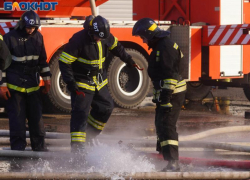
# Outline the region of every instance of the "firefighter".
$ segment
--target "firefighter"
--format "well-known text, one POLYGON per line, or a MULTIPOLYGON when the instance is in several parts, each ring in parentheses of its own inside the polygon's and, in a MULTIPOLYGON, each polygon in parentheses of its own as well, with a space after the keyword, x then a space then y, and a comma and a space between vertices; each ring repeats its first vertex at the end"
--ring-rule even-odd
POLYGON ((3 39, 3 37, 0 33, 0 69, 1 71, 4 70, 9 67, 10 64, 12 59, 11 60, 11 55, 9 50, 3 39))
POLYGON ((70 128, 71 138, 71 152, 76 153, 84 152, 84 148, 86 140, 88 141, 98 135, 104 128, 111 114, 114 107, 113 101, 106 85, 108 84, 107 73, 105 67, 105 61, 108 55, 109 51, 114 55, 119 57, 123 61, 130 67, 134 67, 136 65, 131 56, 125 52, 124 48, 120 43, 117 38, 110 33, 110 27, 108 22, 103 16, 87 16, 84 26, 84 29, 74 34, 66 45, 59 59, 59 65, 64 82, 67 84, 67 88, 71 93, 71 105, 72 109, 71 114, 70 128))
POLYGON ((6 77, 3 77, 2 84, 0 88, 0 94, 6 101, 6 108, 9 118, 10 138, 11 150, 25 150, 26 144, 26 119, 28 120, 28 124, 30 137, 31 145, 33 151, 47 151, 44 140, 45 136, 45 131, 42 116, 42 107, 40 90, 40 76, 43 78, 45 87, 41 92, 46 93, 50 90, 50 78, 51 76, 50 69, 46 60, 47 58, 42 35, 38 30, 40 23, 40 18, 35 12, 30 10, 31 11, 24 12, 16 26, 15 29, 4 35, 3 39, 9 49, 12 56, 12 61, 10 66, 6 70, 6 77))
POLYGON ((179 156, 178 151, 178 134, 176 130, 176 125, 177 121, 180 111, 185 99, 186 86, 186 82, 182 78, 180 74, 180 62, 182 59, 183 55, 180 49, 176 43, 171 40, 168 36, 170 32, 161 30, 156 24, 155 21, 149 18, 144 18, 137 21, 133 28, 132 35, 141 37, 144 43, 146 43, 151 50, 152 47, 152 51, 148 59, 148 74, 152 81, 154 87, 153 92, 153 102, 156 103, 156 110, 155 121, 156 131, 158 139, 157 143, 158 145, 157 150, 163 154, 164 160, 168 161, 167 165, 162 171, 180 171, 179 161, 178 163, 179 156))

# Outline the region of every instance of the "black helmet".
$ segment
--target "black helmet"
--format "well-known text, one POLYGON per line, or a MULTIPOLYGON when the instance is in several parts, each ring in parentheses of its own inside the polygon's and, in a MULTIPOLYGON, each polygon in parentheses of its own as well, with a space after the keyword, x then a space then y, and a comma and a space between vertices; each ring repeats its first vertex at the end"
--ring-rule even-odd
POLYGON ((19 24, 20 22, 20 29, 22 29, 26 27, 35 27, 37 30, 41 24, 40 23, 40 18, 37 13, 33 12, 35 11, 29 10, 31 11, 28 11, 24 13, 23 14, 20 19, 19 24))
POLYGON ((149 40, 154 39, 152 38, 157 37, 159 38, 164 37, 170 34, 170 32, 162 30, 159 28, 154 20, 150 18, 143 18, 139 20, 135 23, 135 24, 133 28, 132 35, 135 36, 140 36, 149 40))
POLYGON ((98 16, 92 19, 89 24, 89 33, 90 35, 94 35, 102 39, 103 39, 107 38, 110 34, 110 27, 108 21, 104 18, 102 16, 98 15, 98 16))

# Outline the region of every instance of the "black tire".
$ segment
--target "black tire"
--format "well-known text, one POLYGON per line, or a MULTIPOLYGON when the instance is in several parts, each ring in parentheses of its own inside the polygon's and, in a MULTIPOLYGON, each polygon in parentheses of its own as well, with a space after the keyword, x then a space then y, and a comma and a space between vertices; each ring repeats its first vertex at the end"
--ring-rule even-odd
POLYGON ((62 51, 60 51, 60 50, 56 52, 51 59, 50 64, 50 69, 52 74, 51 81, 51 88, 48 94, 48 102, 44 102, 47 104, 43 107, 48 109, 49 106, 49 111, 54 112, 64 112, 69 113, 71 110, 71 106, 70 95, 63 80, 61 76, 61 72, 60 72, 58 60, 62 51), (51 106, 52 104, 52 108, 51 106))
POLYGON ((108 88, 111 95, 114 101, 119 107, 126 108, 131 108, 135 107, 141 103, 145 98, 148 93, 150 85, 150 81, 148 76, 147 73, 147 62, 145 58, 142 54, 135 50, 131 49, 126 49, 127 52, 131 55, 133 59, 140 67, 144 68, 144 70, 140 71, 135 68, 130 68, 126 67, 125 63, 121 61, 118 57, 113 57, 113 58, 110 63, 108 69, 108 88))
POLYGON ((248 100, 250 101, 250 86, 244 86, 243 89, 245 95, 248 100))
POLYGON ((188 82, 187 85, 186 99, 193 101, 198 101, 204 99, 209 93, 211 89, 211 86, 206 86, 203 84, 199 82, 188 82))

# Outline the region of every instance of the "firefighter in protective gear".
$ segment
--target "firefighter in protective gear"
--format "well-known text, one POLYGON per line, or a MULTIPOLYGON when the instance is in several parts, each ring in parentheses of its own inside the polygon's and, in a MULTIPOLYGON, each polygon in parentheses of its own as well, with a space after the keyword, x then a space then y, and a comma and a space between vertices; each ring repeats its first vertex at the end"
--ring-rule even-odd
POLYGON ((42 106, 40 94, 40 76, 43 78, 45 87, 43 91, 46 94, 50 88, 50 79, 51 75, 49 66, 45 59, 47 59, 42 34, 38 31, 37 31, 40 25, 40 17, 33 11, 26 11, 21 17, 15 29, 4 35, 3 39, 9 49, 12 56, 12 61, 10 65, 3 74, 3 78, 1 88, 1 94, 7 101, 6 108, 9 118, 10 137, 11 149, 14 150, 25 150, 26 144, 26 118, 28 121, 29 131, 32 150, 37 151, 47 151, 44 140, 45 136, 45 131, 42 116, 42 106))
POLYGON ((143 18, 136 22, 133 28, 132 35, 141 37, 144 43, 146 43, 152 51, 148 59, 148 74, 152 81, 154 87, 153 92, 153 102, 156 103, 156 109, 155 122, 157 137, 158 137, 157 144, 158 144, 157 149, 161 153, 163 154, 164 159, 168 161, 168 165, 162 171, 179 171, 180 169, 178 159, 179 159, 178 148, 178 134, 176 130, 176 125, 177 121, 180 111, 185 99, 186 85, 185 80, 182 80, 180 73, 180 62, 183 56, 181 51, 178 45, 174 42, 170 40, 168 36, 170 32, 161 30, 156 24, 155 21, 149 18, 143 18))
POLYGON ((119 57, 123 61, 130 67, 134 67, 135 63, 130 55, 125 52, 124 48, 120 43, 117 38, 110 33, 110 27, 108 21, 101 16, 87 16, 84 26, 84 29, 74 34, 65 47, 59 59, 59 65, 63 79, 66 84, 68 89, 71 93, 71 104, 72 108, 70 125, 71 141, 71 151, 74 153, 84 152, 85 141, 97 136, 102 131, 110 116, 114 107, 112 98, 108 91, 107 84, 108 83, 107 74, 105 67, 105 61, 109 51, 114 55, 119 57))

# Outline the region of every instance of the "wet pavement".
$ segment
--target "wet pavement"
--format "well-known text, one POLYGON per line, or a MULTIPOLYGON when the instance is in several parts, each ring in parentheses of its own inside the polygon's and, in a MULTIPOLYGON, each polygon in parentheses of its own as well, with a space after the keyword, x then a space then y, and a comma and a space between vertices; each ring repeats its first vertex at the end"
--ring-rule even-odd
MULTIPOLYGON (((143 101, 141 105, 133 109, 127 109, 115 108, 98 141, 95 145, 98 148, 90 150, 91 153, 97 153, 101 160, 101 156, 97 150, 107 151, 105 159, 110 165, 113 162, 106 160, 109 158, 114 160, 114 157, 108 157, 107 154, 114 149, 118 151, 113 154, 120 156, 122 154, 126 160, 121 158, 121 161, 135 161, 137 168, 144 162, 144 169, 137 169, 137 171, 149 172, 153 171, 157 171, 163 168, 167 163, 150 157, 150 160, 140 159, 136 159, 135 157, 127 156, 126 152, 134 151, 138 152, 155 153, 155 129, 154 125, 155 107, 149 96, 143 101), (111 151, 110 147, 115 147, 111 151), (122 149, 118 149, 122 146, 122 149)), ((231 128, 237 126, 250 126, 250 119, 244 117, 246 113, 250 112, 250 103, 245 97, 242 89, 234 88, 226 89, 213 89, 207 97, 200 101, 186 101, 181 112, 177 125, 177 129, 180 137, 184 137, 209 130, 220 128, 231 128)), ((203 158, 221 160, 231 160, 235 161, 250 160, 250 153, 246 152, 229 151, 221 149, 216 149, 204 147, 194 147, 187 145, 183 146, 180 141, 180 156, 191 158, 203 158)), ((220 133, 209 135, 195 141, 206 142, 228 143, 246 147, 250 147, 250 131, 238 131, 227 133, 220 133)), ((70 114, 44 114, 43 117, 47 132, 69 133, 70 114)), ((42 160, 36 161, 31 169, 30 162, 35 160, 25 160, 26 168, 22 167, 23 171, 47 171, 51 172, 56 171, 65 171, 65 167, 53 169, 52 161, 48 166, 48 161, 42 160)), ((183 171, 241 171, 247 169, 208 166, 204 168, 194 164, 182 164, 183 171)), ((0 168, 0 172, 6 172, 13 171, 10 167, 9 159, 1 158, 0 168)), ((0 125, 1 129, 8 129, 8 119, 5 114, 0 114, 0 125)), ((69 139, 67 139, 63 145, 64 151, 69 152, 69 139)), ((117 166, 118 161, 112 168, 118 171, 117 166)), ((91 167, 99 168, 93 161, 91 167)), ((21 159, 16 159, 14 163, 16 166, 21 159)), ((133 163, 129 166, 136 169, 133 163)), ((53 149, 53 144, 48 147, 53 149)), ((15 172, 19 167, 14 167, 15 172)), ((130 171, 126 168, 122 171, 130 171)), ((104 168, 103 170, 109 171, 104 168)), ((58 161, 56 166, 58 167, 58 161)))

